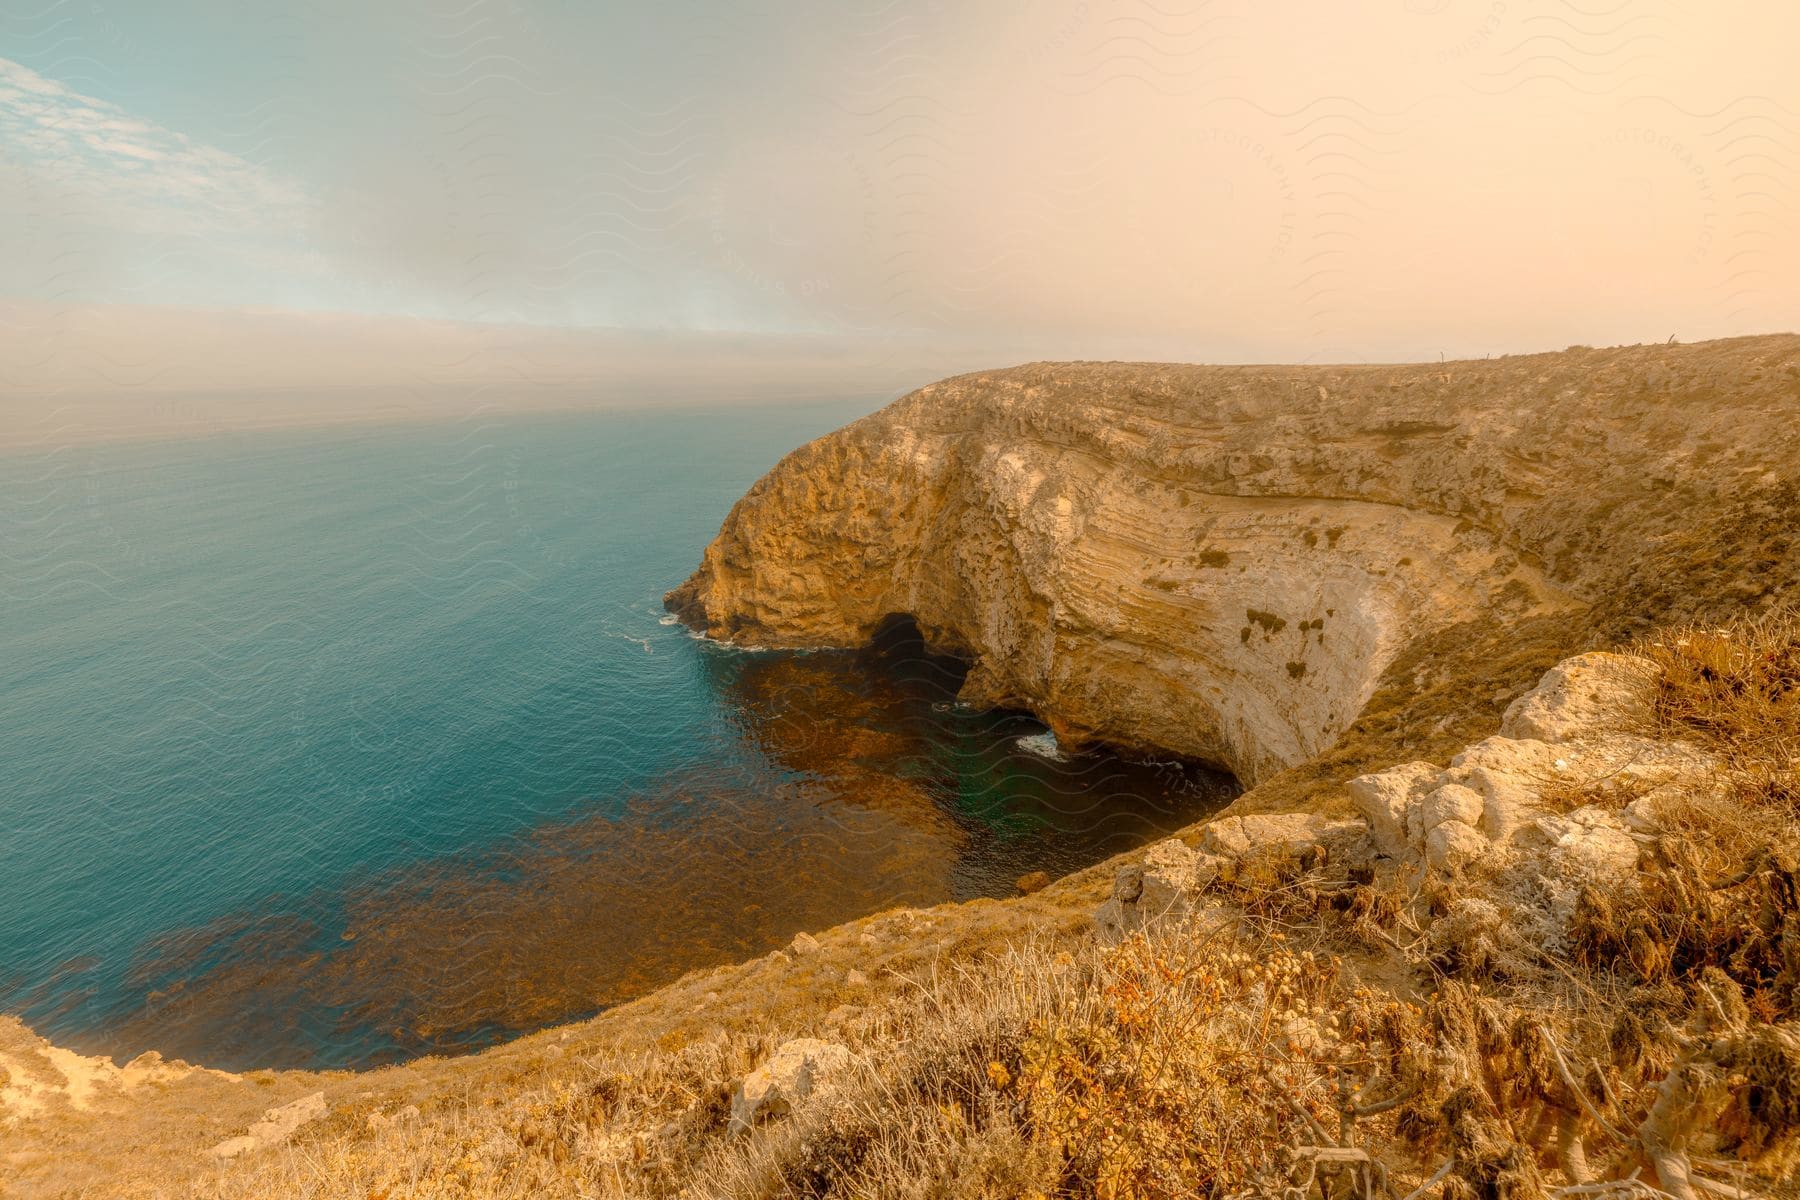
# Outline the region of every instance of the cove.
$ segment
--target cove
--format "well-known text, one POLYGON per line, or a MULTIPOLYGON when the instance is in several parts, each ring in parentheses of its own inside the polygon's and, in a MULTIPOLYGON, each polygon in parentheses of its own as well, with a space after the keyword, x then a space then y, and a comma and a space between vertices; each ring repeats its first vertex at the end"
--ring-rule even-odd
POLYGON ((873 407, 873 402, 746 409, 613 412, 77 447, 8 455, 0 470, 5 612, 0 618, 0 829, 10 860, 0 879, 0 1005, 63 1046, 125 1058, 147 1049, 225 1068, 358 1066, 471 1048, 602 1009, 696 968, 762 953, 793 936, 889 906, 1008 894, 1022 872, 1074 870, 1195 819, 1235 794, 1230 778, 1180 763, 1133 762, 1104 752, 1049 758, 1036 721, 956 705, 962 664, 926 654, 902 627, 858 652, 743 652, 709 643, 666 621, 659 598, 684 575, 736 495, 791 448, 873 407))

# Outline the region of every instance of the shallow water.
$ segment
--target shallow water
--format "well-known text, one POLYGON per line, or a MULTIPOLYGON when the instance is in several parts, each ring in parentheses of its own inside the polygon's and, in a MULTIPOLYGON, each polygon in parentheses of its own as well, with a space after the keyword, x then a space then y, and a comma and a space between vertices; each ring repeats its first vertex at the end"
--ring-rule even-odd
POLYGON ((659 596, 687 574, 734 498, 786 451, 869 407, 813 405, 714 412, 622 412, 70 448, 0 458, 0 838, 0 1007, 75 1049, 128 1056, 148 1048, 220 1066, 354 1066, 479 1045, 600 1009, 697 967, 759 954, 793 936, 884 907, 1010 893, 1021 872, 1074 869, 1198 817, 1232 794, 1229 779, 1187 766, 1060 753, 1028 717, 968 711, 953 703, 961 666, 925 656, 901 636, 859 653, 748 653, 715 646, 665 622, 659 596))

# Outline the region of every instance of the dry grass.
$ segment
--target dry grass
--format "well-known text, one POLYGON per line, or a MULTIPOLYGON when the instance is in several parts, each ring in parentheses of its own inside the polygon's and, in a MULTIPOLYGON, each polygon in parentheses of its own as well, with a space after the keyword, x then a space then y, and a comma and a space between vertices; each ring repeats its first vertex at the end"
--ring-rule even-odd
POLYGON ((1739 618, 1720 628, 1687 628, 1644 642, 1638 651, 1662 667, 1663 679, 1658 705, 1659 715, 1672 733, 1700 734, 1729 761, 1739 800, 1752 811, 1767 810, 1788 822, 1800 817, 1800 607, 1782 606, 1760 616, 1739 618))

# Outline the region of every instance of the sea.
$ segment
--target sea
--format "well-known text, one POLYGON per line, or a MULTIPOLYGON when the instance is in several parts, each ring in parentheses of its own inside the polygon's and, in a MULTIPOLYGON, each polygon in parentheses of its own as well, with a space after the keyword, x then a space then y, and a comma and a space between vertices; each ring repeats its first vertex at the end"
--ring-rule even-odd
POLYGON ((888 908, 1011 895, 1025 872, 1067 873, 1214 812, 1238 790, 1230 777, 1193 764, 1066 750, 1032 717, 959 705, 964 663, 931 655, 904 626, 857 650, 800 653, 733 648, 697 637, 665 615, 660 597, 691 571, 734 500, 787 451, 876 407, 870 401, 502 416, 47 447, 0 453, 0 1008, 62 1046, 124 1061, 146 1050, 226 1069, 361 1067, 476 1049, 542 1027, 591 1015, 697 969, 763 954, 795 936, 888 908))

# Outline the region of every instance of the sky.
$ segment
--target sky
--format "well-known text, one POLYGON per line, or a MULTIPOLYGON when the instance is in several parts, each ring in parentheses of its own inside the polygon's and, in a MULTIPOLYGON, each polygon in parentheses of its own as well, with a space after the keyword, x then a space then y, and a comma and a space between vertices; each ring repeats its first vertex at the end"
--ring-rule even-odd
POLYGON ((1411 360, 1776 331, 1800 324, 1800 6, 1770 0, 1209 0, 660 0, 656 3, 507 0, 314 0, 304 5, 122 0, 12 0, 0 16, 0 393, 354 384, 368 360, 319 332, 357 330, 343 345, 384 338, 429 381, 532 375, 537 360, 492 348, 559 337, 586 348, 558 358, 558 380, 640 334, 639 350, 767 338, 772 362, 851 346, 879 388, 921 371, 1048 357, 1301 362, 1411 360))

